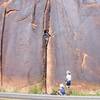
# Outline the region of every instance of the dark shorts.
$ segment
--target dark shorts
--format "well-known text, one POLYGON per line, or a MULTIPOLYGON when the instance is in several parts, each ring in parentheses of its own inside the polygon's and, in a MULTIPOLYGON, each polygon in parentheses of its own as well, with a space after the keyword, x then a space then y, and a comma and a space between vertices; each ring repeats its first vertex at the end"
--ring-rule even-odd
POLYGON ((72 85, 71 84, 71 81, 67 81, 66 84, 68 86, 72 85))

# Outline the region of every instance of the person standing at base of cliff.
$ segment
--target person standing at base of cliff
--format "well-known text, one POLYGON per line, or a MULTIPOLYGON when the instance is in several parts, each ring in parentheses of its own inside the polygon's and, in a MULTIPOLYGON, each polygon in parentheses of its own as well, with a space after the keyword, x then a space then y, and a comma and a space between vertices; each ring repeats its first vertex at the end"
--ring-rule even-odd
POLYGON ((72 79, 71 72, 70 71, 66 71, 66 80, 65 78, 66 87, 70 88, 72 79))

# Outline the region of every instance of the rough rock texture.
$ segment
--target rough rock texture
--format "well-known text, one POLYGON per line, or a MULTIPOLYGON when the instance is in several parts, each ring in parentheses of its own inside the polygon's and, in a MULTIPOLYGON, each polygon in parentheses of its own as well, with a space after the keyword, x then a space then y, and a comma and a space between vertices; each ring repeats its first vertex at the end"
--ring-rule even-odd
POLYGON ((5 28, 4 32, 4 36, 3 53, 3 67, 4 79, 4 83, 6 83, 10 85, 13 84, 16 86, 20 85, 24 85, 31 82, 36 81, 41 79, 42 61, 42 57, 41 59, 42 53, 42 39, 43 23, 43 17, 45 5, 45 1, 43 2, 38 0, 37 2, 34 0, 13 0, 7 7, 7 11, 14 10, 15 8, 15 11, 13 11, 9 12, 6 16, 5 28), (37 3, 36 8, 36 12, 34 17, 33 13, 34 15, 34 7, 35 3, 37 3), (33 19, 35 19, 34 23, 33 23, 33 19), (35 27, 32 24, 36 24, 35 27))
POLYGON ((51 36, 48 47, 47 65, 47 84, 49 89, 53 84, 57 83, 55 82, 60 82, 64 81, 65 77, 66 70, 70 70, 72 72, 72 76, 73 80, 81 80, 85 81, 90 82, 100 83, 100 49, 99 51, 100 45, 99 41, 100 39, 100 5, 100 1, 98 0, 97 1, 93 0, 82 0, 27 0, 0 0, 0 37, 2 33, 3 19, 4 8, 5 9, 4 3, 6 3, 6 10, 7 10, 4 30, 3 43, 3 51, 2 55, 3 61, 2 60, 3 68, 3 82, 4 86, 8 85, 9 86, 13 85, 11 86, 21 87, 27 85, 33 84, 35 82, 40 82, 42 78, 43 65, 42 50, 42 38, 45 22, 44 18, 49 16, 47 15, 50 14, 50 20, 46 22, 49 28, 49 33, 50 31, 51 36), (47 5, 47 1, 50 1, 50 11, 45 13, 46 5, 47 5))

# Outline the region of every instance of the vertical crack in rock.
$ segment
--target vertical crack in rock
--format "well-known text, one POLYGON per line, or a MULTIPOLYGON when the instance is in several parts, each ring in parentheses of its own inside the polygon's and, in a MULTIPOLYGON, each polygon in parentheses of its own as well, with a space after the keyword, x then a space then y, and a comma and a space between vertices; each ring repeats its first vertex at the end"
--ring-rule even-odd
POLYGON ((79 62, 81 73, 83 73, 87 66, 87 62, 88 58, 89 57, 87 53, 81 51, 80 49, 76 48, 77 58, 78 56, 79 62))
POLYGON ((44 12, 44 14, 43 18, 44 16, 43 21, 43 29, 45 30, 49 30, 49 25, 50 25, 49 21, 50 23, 50 0, 47 0, 44 12))
POLYGON ((85 72, 84 71, 86 64, 86 60, 88 56, 85 52, 83 55, 83 57, 81 67, 81 72, 85 72))
MULTIPOLYGON (((32 29, 34 30, 36 27, 37 26, 35 22, 36 18, 36 10, 37 4, 37 0, 35 0, 34 3, 32 15, 32 20, 31 25, 32 23, 32 29)), ((28 82, 31 86, 32 85, 34 81, 29 77, 31 77, 30 74, 32 70, 33 67, 31 67, 28 72, 27 75, 28 82)))
POLYGON ((47 50, 49 39, 49 37, 52 35, 49 34, 49 30, 50 24, 49 26, 50 22, 50 0, 47 0, 46 3, 44 11, 43 22, 43 27, 44 33, 42 38, 43 40, 42 49, 43 47, 43 77, 42 75, 43 79, 43 87, 46 94, 47 92, 47 50))
POLYGON ((35 17, 36 13, 37 1, 35 1, 33 13, 32 20, 32 28, 35 29, 37 25, 36 26, 35 19, 36 15, 35 17))
POLYGON ((1 38, 1 57, 0 55, 1 63, 1 87, 3 84, 3 43, 4 35, 5 25, 6 13, 6 9, 5 7, 3 18, 2 31, 1 35, 2 33, 1 38))

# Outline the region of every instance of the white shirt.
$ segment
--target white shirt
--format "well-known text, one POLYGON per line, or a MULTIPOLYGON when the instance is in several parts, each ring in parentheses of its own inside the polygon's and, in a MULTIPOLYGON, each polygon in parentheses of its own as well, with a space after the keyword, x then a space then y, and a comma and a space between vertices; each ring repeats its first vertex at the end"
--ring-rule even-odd
POLYGON ((67 74, 66 77, 67 81, 71 81, 71 75, 67 74))

